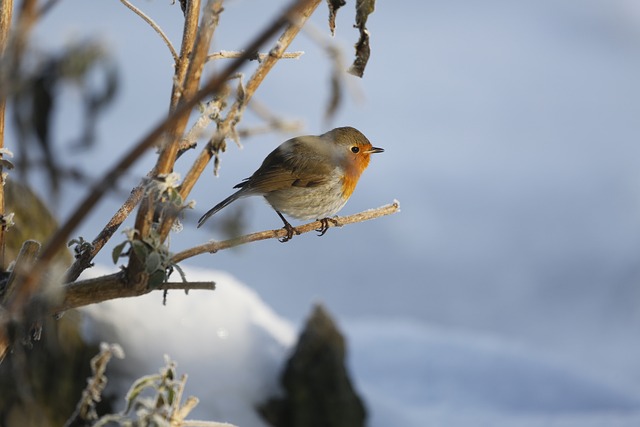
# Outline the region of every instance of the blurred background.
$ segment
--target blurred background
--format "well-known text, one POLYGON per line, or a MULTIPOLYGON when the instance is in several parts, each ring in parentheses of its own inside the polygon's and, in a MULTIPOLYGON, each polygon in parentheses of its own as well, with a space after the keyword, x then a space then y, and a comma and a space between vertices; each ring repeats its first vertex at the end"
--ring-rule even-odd
MULTIPOLYGON (((640 145, 640 4, 633 0, 540 0, 519 2, 454 0, 436 1, 378 2, 368 22, 372 53, 362 80, 346 75, 348 89, 335 119, 324 121, 332 67, 326 53, 308 34, 301 34, 289 50, 306 52, 299 60, 281 60, 254 96, 276 114, 305 123, 303 133, 317 134, 337 126, 356 126, 386 152, 373 158, 354 195, 341 213, 345 215, 400 200, 402 212, 393 216, 329 231, 322 239, 307 233, 284 245, 272 240, 189 260, 186 264, 227 271, 254 289, 278 313, 298 325, 318 300, 347 325, 370 321, 389 327, 406 322, 492 338, 533 349, 640 397, 640 145)), ((52 9, 34 33, 41 50, 59 50, 69 42, 96 37, 105 42, 119 69, 120 87, 114 104, 98 124, 97 145, 88 151, 67 149, 67 142, 78 136, 81 118, 77 96, 70 90, 55 122, 54 135, 61 148, 57 157, 98 177, 167 113, 173 69, 169 51, 152 29, 117 1, 62 0, 52 9)), ((226 238, 221 226, 195 230, 197 217, 232 191, 232 186, 251 174, 270 151, 293 134, 267 134, 243 140, 243 150, 230 143, 216 178, 211 165, 191 195, 198 205, 186 216, 184 230, 171 238, 173 252, 214 239, 226 238)), ((212 50, 238 50, 287 3, 237 0, 226 2, 212 50)), ((135 2, 155 20, 177 46, 182 28, 182 12, 167 0, 135 2)), ((262 200, 255 198, 237 203, 247 232, 281 227, 280 220, 262 200)), ((343 48, 346 66, 351 63, 358 34, 353 27, 353 3, 338 12, 336 43, 343 48)), ((91 241, 120 205, 122 196, 108 197, 76 233, 91 241)), ((88 189, 76 183, 63 192, 56 213, 64 220, 88 189)), ((120 183, 125 195, 154 162, 151 151, 120 183)), ((326 6, 321 5, 311 21, 328 38, 326 6)), ((111 266, 111 247, 125 238, 116 237, 95 262, 111 266)), ((209 221, 221 224, 240 213, 230 207, 209 221)), ((178 163, 178 172, 184 175, 195 153, 189 153, 178 163)), ((243 122, 246 126, 259 121, 248 112, 243 122)), ((35 178, 34 187, 46 193, 44 183, 35 178)))

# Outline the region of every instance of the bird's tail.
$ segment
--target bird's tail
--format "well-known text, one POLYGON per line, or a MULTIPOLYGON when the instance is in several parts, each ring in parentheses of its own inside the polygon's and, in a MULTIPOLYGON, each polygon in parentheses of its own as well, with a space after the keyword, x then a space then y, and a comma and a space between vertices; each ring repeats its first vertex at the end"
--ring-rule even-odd
POLYGON ((234 201, 244 196, 243 191, 239 190, 228 197, 216 205, 204 214, 198 221, 197 228, 200 228, 208 219, 210 217, 234 201))

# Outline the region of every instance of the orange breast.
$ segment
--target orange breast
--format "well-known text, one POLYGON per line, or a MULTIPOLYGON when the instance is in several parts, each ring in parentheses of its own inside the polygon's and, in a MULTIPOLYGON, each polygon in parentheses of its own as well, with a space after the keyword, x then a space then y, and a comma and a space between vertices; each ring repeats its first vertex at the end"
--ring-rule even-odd
POLYGON ((350 158, 347 166, 345 169, 345 174, 342 183, 342 188, 343 196, 345 199, 349 199, 355 189, 361 174, 368 165, 370 159, 370 155, 366 153, 363 153, 350 158))

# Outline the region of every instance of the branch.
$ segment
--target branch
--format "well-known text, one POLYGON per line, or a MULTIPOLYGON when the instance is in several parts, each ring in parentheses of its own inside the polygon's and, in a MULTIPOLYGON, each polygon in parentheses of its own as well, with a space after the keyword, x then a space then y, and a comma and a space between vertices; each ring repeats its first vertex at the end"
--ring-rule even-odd
MULTIPOLYGON (((154 145, 161 135, 173 126, 196 105, 211 94, 219 90, 224 84, 229 76, 236 72, 250 55, 248 53, 244 56, 235 59, 220 73, 211 77, 199 91, 191 98, 187 100, 169 114, 169 116, 154 128, 140 141, 134 147, 118 164, 114 166, 101 182, 93 186, 86 197, 67 220, 48 241, 41 256, 41 261, 45 264, 51 260, 58 249, 64 245, 72 232, 92 209, 108 189, 115 184, 120 176, 149 148, 154 145)), ((243 52, 255 52, 260 46, 272 37, 284 26, 288 23, 290 16, 295 16, 312 1, 317 4, 319 0, 298 0, 255 39, 243 52)), ((107 241, 121 223, 117 223, 103 234, 107 241)), ((129 205, 131 209, 139 199, 142 193, 137 193, 129 205)), ((119 218, 126 217, 131 211, 127 207, 119 218)), ((30 282, 36 281, 41 273, 31 275, 30 282)), ((31 285, 24 291, 30 294, 33 290, 31 285)), ((203 170, 206 164, 202 166, 203 170)))
POLYGON ((169 49, 174 59, 174 62, 177 63, 179 58, 177 52, 168 38, 161 28, 147 15, 142 11, 126 0, 120 0, 124 5, 136 14, 152 27, 156 32, 162 39, 169 49))
POLYGON ((65 273, 65 281, 71 282, 76 280, 84 270, 88 268, 92 265, 92 261, 121 225, 139 202, 144 192, 144 182, 132 190, 128 198, 124 203, 112 217, 104 228, 100 232, 96 238, 92 241, 90 249, 83 252, 77 257, 73 264, 69 267, 65 273))
MULTIPOLYGON (((175 264, 189 258, 205 253, 214 253, 218 251, 257 241, 275 238, 282 238, 287 235, 287 231, 283 228, 275 230, 268 230, 246 235, 231 239, 222 241, 212 241, 180 252, 173 255, 171 262, 175 264)), ((327 222, 328 227, 341 227, 345 225, 371 220, 376 218, 393 214, 399 212, 400 208, 400 203, 396 200, 391 204, 385 205, 378 208, 365 211, 348 216, 340 217, 335 217, 331 220, 327 222)), ((320 229, 324 224, 319 220, 295 227, 297 234, 301 234, 320 229)))
POLYGON ((186 77, 190 62, 191 53, 194 46, 197 34, 200 8, 200 0, 187 1, 187 6, 185 12, 185 19, 179 60, 176 63, 176 71, 174 77, 174 82, 171 95, 170 111, 174 111, 183 95, 183 89, 185 85, 186 77))
MULTIPOLYGON (((226 118, 219 128, 218 134, 213 143, 209 144, 203 149, 186 175, 180 189, 180 194, 183 200, 186 200, 192 189, 214 154, 212 147, 219 149, 215 144, 222 144, 228 133, 237 121, 238 117, 268 73, 272 69, 298 33, 303 25, 319 4, 321 0, 308 0, 298 4, 298 8, 284 14, 287 23, 292 21, 277 42, 275 47, 270 51, 270 55, 260 64, 246 85, 242 102, 237 101, 232 105, 226 118)), ((167 235, 174 220, 166 220, 162 225, 160 233, 163 238, 167 235)), ((257 49, 244 49, 243 54, 257 51, 257 49)))
MULTIPOLYGON (((215 60, 220 59, 231 59, 239 57, 244 54, 244 52, 232 51, 226 51, 222 50, 222 51, 212 53, 207 56, 207 61, 215 60)), ((280 59, 297 59, 301 57, 304 53, 303 51, 298 51, 294 52, 285 52, 281 55, 280 59)), ((270 54, 268 53, 258 53, 254 55, 256 55, 258 60, 261 61, 265 60, 270 54)))
MULTIPOLYGON (((8 45, 9 35, 12 20, 13 0, 3 0, 0 6, 0 58, 5 57, 6 49, 8 45)), ((0 149, 4 148, 5 122, 6 96, 5 90, 0 90, 0 149)), ((5 227, 0 227, 0 269, 5 270, 5 265, 4 255, 5 253, 5 227)), ((0 216, 5 214, 4 180, 3 169, 0 164, 0 216)), ((2 154, 0 154, 0 159, 2 158, 2 154)))
POLYGON ((140 296, 158 290, 183 290, 187 291, 192 290, 215 290, 215 282, 167 282, 153 288, 147 287, 140 289, 130 286, 125 279, 125 275, 122 271, 117 273, 96 278, 69 283, 63 286, 64 296, 64 300, 58 305, 54 307, 52 311, 56 313, 62 312, 70 309, 80 307, 113 299, 140 296))

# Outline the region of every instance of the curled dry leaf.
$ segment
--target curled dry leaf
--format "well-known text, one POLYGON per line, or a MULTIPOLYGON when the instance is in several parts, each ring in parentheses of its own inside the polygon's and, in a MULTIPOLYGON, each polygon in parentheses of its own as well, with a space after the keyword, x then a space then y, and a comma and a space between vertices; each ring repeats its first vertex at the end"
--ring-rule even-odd
POLYGON ((366 22, 370 14, 374 12, 375 8, 375 0, 357 0, 356 5, 356 22, 355 27, 359 29, 360 37, 355 46, 356 50, 356 57, 352 65, 348 71, 349 73, 359 77, 362 77, 370 55, 369 33, 366 27, 366 22))
POLYGON ((327 0, 329 8, 329 26, 332 36, 335 35, 335 21, 338 9, 346 4, 346 0, 327 0))

